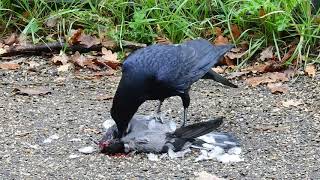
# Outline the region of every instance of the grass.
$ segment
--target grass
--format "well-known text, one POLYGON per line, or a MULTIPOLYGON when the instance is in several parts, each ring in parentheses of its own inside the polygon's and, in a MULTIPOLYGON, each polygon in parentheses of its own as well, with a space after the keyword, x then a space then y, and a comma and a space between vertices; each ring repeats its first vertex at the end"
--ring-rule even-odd
POLYGON ((126 1, 120 0, 0 0, 0 34, 5 35, 16 29, 35 43, 51 41, 61 37, 65 39, 70 35, 71 29, 84 28, 86 32, 100 36, 106 35, 121 43, 122 39, 152 44, 156 36, 170 39, 173 43, 178 43, 186 39, 192 39, 200 36, 210 40, 215 39, 215 27, 223 28, 223 35, 229 38, 235 45, 245 41, 250 45, 243 60, 238 62, 239 66, 245 65, 250 60, 254 59, 255 55, 267 46, 274 45, 276 52, 276 56, 279 60, 289 49, 288 44, 292 43, 297 46, 292 56, 285 62, 288 66, 295 61, 302 65, 308 63, 319 63, 320 55, 316 50, 320 45, 320 13, 312 6, 311 1, 303 0, 205 0, 201 1, 193 0, 174 0, 170 1, 162 0, 153 1, 147 0, 126 1), (241 36, 235 37, 232 33, 232 25, 237 25, 242 31, 241 36))

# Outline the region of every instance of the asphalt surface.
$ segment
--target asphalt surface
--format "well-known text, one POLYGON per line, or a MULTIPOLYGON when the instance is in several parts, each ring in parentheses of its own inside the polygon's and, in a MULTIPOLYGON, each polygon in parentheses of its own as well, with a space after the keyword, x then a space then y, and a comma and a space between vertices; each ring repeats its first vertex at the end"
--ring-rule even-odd
MULTIPOLYGON (((109 111, 113 100, 100 100, 106 96, 113 96, 120 76, 105 77, 99 80, 82 80, 76 77, 74 72, 59 73, 53 65, 38 57, 14 59, 21 62, 35 61, 41 64, 30 71, 27 63, 22 63, 22 68, 15 71, 0 70, 0 123, 0 179, 193 179, 198 172, 204 171, 228 179, 320 179, 320 80, 319 74, 313 79, 303 76, 292 79, 288 82, 289 92, 285 94, 273 94, 264 86, 253 88, 247 86, 242 80, 232 81, 241 87, 237 89, 229 88, 207 80, 202 80, 194 84, 191 90, 191 103, 189 113, 189 123, 205 120, 219 116, 227 117, 219 131, 233 133, 240 141, 242 146, 244 162, 225 164, 213 160, 198 162, 193 162, 197 155, 196 151, 183 158, 174 160, 164 157, 159 161, 150 161, 145 154, 137 154, 126 157, 110 157, 97 152, 87 155, 79 153, 78 149, 87 146, 96 146, 89 138, 100 139, 104 120, 110 118, 109 111), (48 87, 52 93, 41 96, 27 96, 16 94, 12 91, 18 87, 48 87), (282 103, 290 100, 302 103, 296 106, 285 107, 282 103), (44 143, 45 139, 53 135, 57 136, 49 143, 44 143)), ((175 97, 165 101, 163 109, 167 116, 180 122, 183 109, 179 98, 175 97)), ((157 102, 150 101, 144 104, 139 110, 139 114, 149 114, 156 109, 157 102)))

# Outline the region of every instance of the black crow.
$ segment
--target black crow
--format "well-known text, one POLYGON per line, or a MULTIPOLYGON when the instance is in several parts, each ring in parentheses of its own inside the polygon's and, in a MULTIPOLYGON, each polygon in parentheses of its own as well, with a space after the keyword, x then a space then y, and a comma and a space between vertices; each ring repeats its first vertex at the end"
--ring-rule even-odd
POLYGON ((152 45, 136 51, 127 57, 123 65, 122 70, 122 76, 113 100, 111 111, 111 117, 115 120, 118 130, 118 137, 122 137, 126 130, 129 122, 138 109, 141 104, 147 100, 159 100, 160 104, 157 111, 160 112, 162 102, 167 98, 173 96, 177 96, 181 97, 184 109, 183 120, 183 127, 185 124, 187 113, 187 109, 190 103, 189 90, 192 84, 201 78, 208 79, 212 79, 226 85, 233 87, 238 87, 226 79, 214 72, 211 68, 219 62, 223 55, 233 47, 233 45, 224 45, 218 46, 212 45, 209 41, 202 39, 198 39, 175 45, 152 45))

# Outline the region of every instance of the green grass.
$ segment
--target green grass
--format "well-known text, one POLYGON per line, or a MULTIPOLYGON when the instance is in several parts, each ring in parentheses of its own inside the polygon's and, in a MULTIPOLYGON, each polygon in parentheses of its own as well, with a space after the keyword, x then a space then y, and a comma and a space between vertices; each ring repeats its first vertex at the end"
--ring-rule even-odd
POLYGON ((159 0, 155 1, 147 0, 126 1, 121 0, 0 0, 0 33, 4 35, 16 30, 23 34, 35 43, 50 41, 59 38, 66 38, 70 35, 71 29, 84 28, 87 33, 99 35, 107 35, 120 43, 122 39, 152 44, 157 36, 168 38, 174 43, 178 43, 186 39, 192 39, 198 37, 214 40, 215 36, 215 28, 220 26, 224 31, 224 36, 228 37, 235 45, 245 41, 249 43, 249 48, 243 60, 237 63, 241 66, 253 59, 264 48, 270 45, 275 46, 276 56, 279 60, 289 50, 288 45, 293 42, 297 47, 292 56, 285 64, 289 65, 296 60, 302 65, 310 62, 319 63, 319 54, 315 49, 320 46, 320 28, 319 21, 320 13, 312 9, 311 1, 301 0, 205 0, 201 1, 195 0, 159 0), (231 31, 231 25, 237 25, 242 31, 241 37, 234 37, 231 31), (48 21, 55 22, 53 27, 46 27, 48 21))

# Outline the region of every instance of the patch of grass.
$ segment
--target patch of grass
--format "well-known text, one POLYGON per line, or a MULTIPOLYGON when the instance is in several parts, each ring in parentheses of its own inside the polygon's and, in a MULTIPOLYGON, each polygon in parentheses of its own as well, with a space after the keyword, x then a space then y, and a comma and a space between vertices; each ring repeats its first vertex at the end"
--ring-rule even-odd
POLYGON ((84 28, 87 33, 110 36, 119 42, 123 39, 151 44, 157 36, 167 38, 176 44, 186 39, 192 39, 200 36, 209 39, 215 39, 215 27, 223 28, 223 33, 236 44, 246 41, 250 43, 247 55, 238 65, 243 65, 262 49, 270 45, 275 45, 277 59, 280 59, 289 49, 288 45, 293 42, 297 47, 290 59, 285 63, 289 65, 296 60, 302 64, 309 62, 319 62, 319 55, 315 50, 319 45, 320 31, 319 20, 320 14, 316 8, 312 8, 311 1, 301 0, 207 0, 203 1, 185 0, 160 0, 156 1, 142 0, 129 1, 121 0, 5 0, 0 0, 0 29, 2 34, 8 33, 11 29, 16 29, 28 37, 35 43, 42 41, 46 42, 50 39, 65 38, 70 35, 71 29, 84 28), (232 33, 232 25, 237 25, 242 31, 240 37, 234 37, 232 33))

